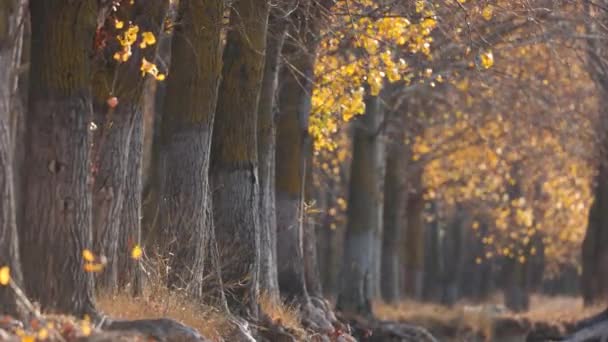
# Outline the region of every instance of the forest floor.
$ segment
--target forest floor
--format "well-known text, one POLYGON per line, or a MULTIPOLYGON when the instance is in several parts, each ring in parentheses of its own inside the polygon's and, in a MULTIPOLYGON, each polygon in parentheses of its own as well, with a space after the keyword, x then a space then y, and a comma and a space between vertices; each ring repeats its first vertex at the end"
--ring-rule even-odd
POLYGON ((405 301, 396 306, 392 306, 377 302, 374 306, 375 313, 380 319, 405 322, 424 327, 435 337, 439 340, 448 342, 463 341, 527 341, 541 341, 545 338, 535 339, 531 336, 563 335, 570 331, 576 322, 594 315, 606 308, 600 306, 594 307, 584 307, 582 299, 577 297, 533 295, 531 299, 529 312, 515 314, 509 311, 503 306, 501 296, 495 296, 486 302, 482 303, 475 303, 461 302, 449 307, 436 304, 410 301, 405 301))
MULTIPOLYGON (((374 303, 374 312, 378 319, 384 321, 405 323, 425 328, 429 332, 439 341, 451 342, 462 341, 478 342, 485 341, 503 342, 526 341, 543 341, 547 339, 529 339, 533 335, 563 335, 572 329, 574 323, 595 314, 603 309, 602 307, 584 308, 581 298, 571 297, 552 297, 535 295, 531 297, 530 311, 519 314, 510 313, 502 305, 500 296, 496 296, 484 303, 473 303, 461 302, 451 307, 435 304, 410 301, 404 301, 398 305, 387 305, 380 302, 374 303)), ((130 320, 168 318, 173 319, 194 329, 209 341, 235 341, 231 336, 236 328, 234 322, 219 310, 197 304, 180 295, 159 286, 151 289, 146 289, 144 297, 133 298, 129 293, 105 294, 98 296, 97 303, 100 310, 111 318, 130 320)), ((72 319, 64 316, 47 316, 45 324, 54 325, 64 338, 56 341, 140 341, 137 336, 130 338, 125 334, 105 335, 100 339, 81 338, 84 336, 95 335, 96 329, 85 321, 72 319), (65 338, 72 335, 76 338, 65 338)), ((262 300, 261 309, 274 322, 280 325, 299 341, 316 341, 313 332, 308 331, 302 326, 298 310, 294 307, 274 304, 270 301, 262 300)), ((41 332, 46 333, 54 330, 37 327, 32 336, 40 337, 41 332)), ((0 332, 8 330, 2 326, 10 323, 6 320, 0 320, 0 332)), ((15 341, 35 341, 44 339, 30 339, 16 338, 15 341)), ((371 337, 360 341, 376 341, 378 337, 371 337)), ((332 341, 341 341, 332 337, 332 341)), ((5 341, 0 333, 0 340, 5 341)))
MULTIPOLYGON (((374 303, 374 312, 378 319, 407 323, 425 328, 439 341, 453 342, 460 341, 526 341, 526 337, 532 333, 540 334, 562 335, 568 332, 575 322, 594 315, 603 309, 602 307, 584 307, 581 299, 576 297, 532 295, 529 312, 517 314, 509 312, 501 303, 501 296, 495 296, 484 303, 476 303, 460 302, 451 307, 436 304, 411 301, 404 301, 398 305, 387 305, 380 302, 374 303)), ((126 294, 99 297, 98 303, 102 311, 114 317, 129 319, 164 317, 172 318, 196 329, 204 336, 213 341, 220 341, 230 334, 230 327, 225 316, 212 308, 203 308, 177 296, 169 294, 162 289, 143 298, 133 298, 126 294)), ((275 321, 280 322, 290 332, 304 341, 311 340, 306 330, 300 323, 299 312, 294 308, 262 302, 262 310, 275 321)))

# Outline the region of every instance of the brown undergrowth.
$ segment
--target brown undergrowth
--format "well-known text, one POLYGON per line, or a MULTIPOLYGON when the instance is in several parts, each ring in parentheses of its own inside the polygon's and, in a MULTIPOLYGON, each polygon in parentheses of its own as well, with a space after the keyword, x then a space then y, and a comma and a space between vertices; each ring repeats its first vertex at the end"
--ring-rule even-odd
POLYGON ((546 324, 560 327, 583 319, 601 311, 602 307, 584 307, 581 299, 576 297, 533 295, 531 299, 529 312, 515 313, 506 310, 501 304, 502 296, 494 296, 484 303, 460 302, 451 307, 430 303, 407 300, 395 305, 388 305, 382 302, 374 302, 374 312, 380 319, 406 322, 424 327, 443 341, 500 340, 499 334, 510 334, 514 335, 528 332, 539 324, 546 324))

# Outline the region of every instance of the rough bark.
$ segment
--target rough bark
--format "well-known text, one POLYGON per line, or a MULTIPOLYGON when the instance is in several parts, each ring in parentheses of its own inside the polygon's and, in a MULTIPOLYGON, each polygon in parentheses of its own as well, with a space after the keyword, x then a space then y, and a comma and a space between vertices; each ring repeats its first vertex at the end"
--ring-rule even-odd
POLYGON ((131 133, 131 141, 129 147, 126 175, 126 182, 124 190, 124 203, 120 215, 120 222, 123 233, 119 235, 117 258, 118 282, 119 288, 125 288, 129 286, 135 296, 141 295, 143 291, 143 275, 139 263, 131 258, 131 252, 135 245, 141 246, 141 227, 143 179, 142 180, 143 146, 143 135, 144 131, 143 122, 143 111, 137 110, 133 119, 133 129, 131 133))
MULTIPOLYGON (((162 179, 161 171, 162 128, 164 105, 166 97, 167 82, 150 82, 154 87, 153 91, 144 90, 144 119, 145 125, 148 124, 148 120, 152 121, 151 126, 151 131, 146 131, 145 141, 144 162, 144 178, 142 206, 143 215, 142 224, 142 238, 146 246, 153 246, 160 238, 160 221, 159 217, 160 207, 160 195, 162 179), (150 112, 146 112, 149 108, 150 112)), ((173 32, 164 32, 159 38, 157 50, 157 58, 163 61, 165 65, 171 65, 171 52, 172 48, 173 32)), ((169 20, 176 21, 178 3, 171 3, 167 15, 169 20)))
MULTIPOLYGON (((402 233, 405 229, 406 220, 405 222, 406 189, 404 175, 406 168, 406 150, 402 134, 397 134, 388 147, 388 152, 386 158, 386 169, 384 189, 383 231, 382 256, 382 261, 381 286, 382 298, 388 303, 398 303, 400 296, 400 282, 401 274, 400 270, 399 253, 401 237, 402 233)), ((396 128, 402 133, 402 127, 396 128)))
POLYGON ((418 190, 409 193, 407 203, 407 226, 405 239, 406 250, 404 284, 405 294, 409 297, 419 299, 422 297, 424 273, 424 224, 423 220, 424 202, 422 191, 418 190))
POLYGON ((373 227, 374 237, 374 245, 372 251, 372 255, 373 265, 371 275, 370 298, 375 299, 381 298, 382 269, 382 263, 383 231, 384 225, 383 221, 384 207, 384 186, 386 167, 386 151, 384 135, 384 124, 383 109, 379 109, 378 125, 374 139, 374 157, 372 161, 374 165, 375 173, 378 179, 379 194, 376 198, 373 209, 374 217, 373 221, 375 226, 373 227))
POLYGON ((596 178, 594 192, 594 200, 589 212, 588 224, 584 240, 582 246, 582 274, 581 281, 583 298, 586 305, 591 305, 597 302, 600 302, 607 297, 608 281, 608 251, 604 247, 608 241, 608 180, 608 171, 604 163, 600 163, 599 172, 596 178))
MULTIPOLYGON (((322 288, 318 254, 317 247, 317 227, 319 226, 321 215, 314 213, 305 212, 304 225, 303 244, 305 268, 305 277, 307 290, 309 295, 322 298, 323 296, 323 288, 322 288)), ((321 210, 323 203, 316 203, 314 199, 319 197, 315 190, 313 183, 313 154, 310 150, 311 147, 309 143, 307 154, 307 160, 305 166, 305 206, 312 205, 314 209, 321 210)))
POLYGON ((337 228, 331 226, 332 218, 328 211, 328 204, 332 200, 333 182, 329 182, 326 188, 320 190, 321 194, 319 200, 319 208, 322 213, 322 218, 318 225, 317 236, 320 236, 317 240, 317 252, 320 260, 319 267, 321 278, 322 288, 326 296, 333 296, 336 292, 335 280, 337 277, 335 270, 336 259, 335 254, 336 254, 335 241, 337 237, 337 228))
POLYGON ((20 239, 24 280, 28 294, 40 303, 42 309, 68 312, 78 315, 94 313, 93 287, 92 275, 83 270, 82 250, 92 245, 91 218, 89 127, 92 117, 92 110, 90 53, 96 26, 97 2, 93 0, 80 1, 77 5, 70 0, 45 1, 47 0, 30 1, 32 29, 30 90, 26 148, 24 187, 24 216, 20 239))
POLYGON ((231 13, 231 29, 227 34, 217 112, 213 129, 211 178, 213 186, 213 217, 216 237, 220 252, 221 274, 226 293, 229 308, 237 314, 245 314, 248 310, 251 316, 257 317, 257 302, 259 291, 260 245, 258 161, 257 156, 257 111, 263 75, 264 60, 268 14, 269 9, 267 1, 241 0, 234 4, 231 13))
MULTIPOLYGON (((598 146, 599 154, 598 173, 595 180, 594 190, 594 201, 589 211, 587 231, 582 246, 582 272, 581 281, 582 293, 585 305, 591 305, 597 302, 604 302, 608 295, 608 251, 605 247, 608 242, 608 167, 606 157, 608 153, 608 116, 605 111, 606 105, 606 95, 608 91, 608 79, 605 71, 607 66, 606 59, 606 47, 605 43, 592 39, 588 39, 586 52, 589 75, 594 81, 602 96, 599 97, 598 106, 601 110, 599 124, 596 129, 600 140, 598 146)), ((605 11, 597 11, 589 4, 585 4, 584 9, 593 20, 586 21, 586 29, 591 34, 603 32, 604 24, 608 18, 605 11)))
MULTIPOLYGON (((19 248, 16 224, 15 198, 13 172, 13 150, 11 126, 11 113, 15 109, 14 100, 18 101, 17 86, 17 68, 20 62, 23 20, 26 2, 22 0, 13 0, 0 3, 0 195, 2 199, 0 203, 0 267, 8 266, 10 269, 12 281, 21 286, 23 281, 19 256, 19 248)), ((0 312, 7 315, 19 316, 23 313, 13 292, 9 287, 3 286, 0 289, 0 312)))
MULTIPOLYGON (((126 175, 133 176, 129 172, 128 162, 141 159, 142 153, 141 135, 142 95, 145 78, 141 74, 140 68, 143 58, 149 61, 155 61, 156 44, 144 49, 133 47, 133 56, 125 63, 118 63, 111 57, 118 48, 114 42, 96 55, 93 82, 94 100, 93 104, 95 124, 100 128, 94 136, 93 157, 93 173, 95 181, 93 188, 93 227, 95 251, 108 259, 108 263, 99 278, 99 284, 111 290, 118 289, 119 255, 128 255, 129 251, 119 250, 120 242, 135 238, 141 229, 139 219, 122 222, 122 218, 139 217, 140 197, 130 194, 130 199, 139 202, 126 205, 127 191, 140 192, 139 181, 128 179, 126 175), (112 96, 118 97, 118 105, 114 108, 109 107, 105 101, 112 96), (141 136, 133 137, 133 132, 139 132, 141 136)), ((116 15, 126 17, 139 27, 140 32, 151 32, 157 37, 164 18, 168 1, 164 0, 146 1, 120 7, 116 15)), ((113 19, 108 19, 101 29, 112 35, 117 35, 113 19)))
POLYGON ((260 182, 260 218, 261 240, 260 290, 273 299, 279 299, 279 290, 277 270, 277 257, 276 246, 277 242, 276 231, 275 185, 276 145, 275 100, 277 91, 281 52, 285 38, 287 23, 284 10, 287 6, 283 5, 271 10, 269 18, 265 60, 263 77, 258 109, 258 118, 257 125, 259 174, 260 182))
POLYGON ((210 164, 212 132, 222 65, 222 48, 221 37, 224 6, 221 0, 200 2, 194 1, 180 1, 178 11, 179 23, 173 37, 171 57, 172 61, 168 79, 162 124, 162 137, 160 173, 162 175, 160 213, 161 232, 163 248, 173 254, 170 260, 169 286, 187 289, 190 294, 199 297, 203 295, 203 276, 206 249, 211 227, 208 213, 210 207, 208 170, 210 164))
POLYGON ((366 315, 371 315, 372 311, 370 298, 374 264, 374 250, 376 246, 376 232, 379 228, 380 220, 382 193, 378 171, 378 144, 380 124, 382 120, 382 115, 378 97, 372 96, 366 96, 366 113, 355 120, 355 131, 353 141, 353 152, 349 190, 347 217, 347 225, 344 244, 344 254, 341 275, 341 283, 337 303, 337 308, 344 312, 366 315))
POLYGON ((307 293, 305 281, 303 244, 303 228, 302 215, 304 190, 303 186, 305 178, 305 142, 308 132, 308 117, 310 109, 310 91, 313 85, 301 75, 296 74, 292 67, 308 75, 312 73, 313 61, 311 56, 304 53, 291 53, 289 67, 284 68, 279 98, 279 106, 280 112, 278 120, 276 160, 276 194, 277 216, 277 258, 282 261, 278 264, 278 277, 281 294, 287 298, 306 297, 307 293))

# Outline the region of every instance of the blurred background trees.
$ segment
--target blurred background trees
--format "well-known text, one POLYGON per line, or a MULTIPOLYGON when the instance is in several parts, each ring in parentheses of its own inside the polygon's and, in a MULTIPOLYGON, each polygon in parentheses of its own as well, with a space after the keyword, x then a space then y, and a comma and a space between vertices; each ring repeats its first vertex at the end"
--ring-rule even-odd
MULTIPOLYGON (((452 305, 461 300, 483 301, 496 292, 503 292, 505 305, 514 312, 527 311, 532 293, 582 295, 587 305, 603 301, 608 287, 606 155, 605 94, 606 86, 606 5, 601 1, 434 0, 176 1, 33 1, 14 1, 0 3, 0 192, 0 265, 10 268, 12 280, 44 309, 97 316, 94 292, 130 290, 139 296, 152 281, 162 281, 174 291, 182 290, 196 302, 216 305, 233 315, 262 320, 259 298, 295 303, 308 327, 329 335, 336 329, 336 317, 324 297, 334 300, 337 312, 373 318, 374 302, 395 304, 406 298, 452 305), (161 280, 149 276, 159 265, 165 270, 161 280)), ((0 300, 5 313, 18 314, 18 306, 9 289, 0 287, 0 300)))

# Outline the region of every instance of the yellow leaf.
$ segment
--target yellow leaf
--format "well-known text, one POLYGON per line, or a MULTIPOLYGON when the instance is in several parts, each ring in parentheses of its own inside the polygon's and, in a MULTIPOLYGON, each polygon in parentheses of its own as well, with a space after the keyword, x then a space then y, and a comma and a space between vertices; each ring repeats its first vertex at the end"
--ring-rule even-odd
POLYGON ((102 263, 98 263, 86 262, 83 267, 86 272, 97 273, 103 271, 105 265, 102 263))
POLYGON ((115 28, 118 29, 122 29, 124 26, 124 22, 119 20, 115 20, 115 28))
POLYGON ((494 58, 492 53, 491 51, 487 51, 483 53, 482 53, 480 57, 481 61, 481 65, 486 69, 488 69, 493 66, 494 62, 494 58))
POLYGON ((82 320, 81 326, 82 334, 85 336, 89 336, 92 332, 91 324, 88 320, 84 320, 83 322, 82 320))
POLYGON ((487 21, 491 20, 493 15, 493 9, 491 5, 487 5, 487 6, 483 8, 482 13, 482 17, 487 21))
POLYGON ((35 342, 36 339, 35 336, 29 335, 25 335, 21 337, 21 342, 35 342))
POLYGON ((141 34, 142 38, 142 40, 140 44, 140 48, 145 48, 150 45, 152 45, 156 43, 156 39, 153 33, 151 32, 146 31, 141 34))
POLYGON ((49 336, 48 330, 45 328, 43 328, 38 331, 37 336, 38 339, 43 340, 47 339, 49 336))
POLYGON ((89 262, 93 262, 95 260, 95 256, 94 255, 90 250, 86 249, 85 248, 82 252, 82 255, 85 261, 89 262))
POLYGON ((141 258, 143 253, 143 252, 142 248, 138 245, 135 245, 131 252, 131 258, 137 260, 141 258))
POLYGON ((147 73, 153 76, 158 80, 161 81, 165 79, 165 75, 164 74, 160 74, 158 69, 156 65, 155 64, 148 61, 144 58, 142 58, 142 64, 140 68, 142 72, 142 76, 143 76, 147 73))
POLYGON ((4 267, 0 268, 0 285, 1 285, 5 286, 8 285, 11 279, 10 274, 10 268, 7 266, 2 266, 4 267))

